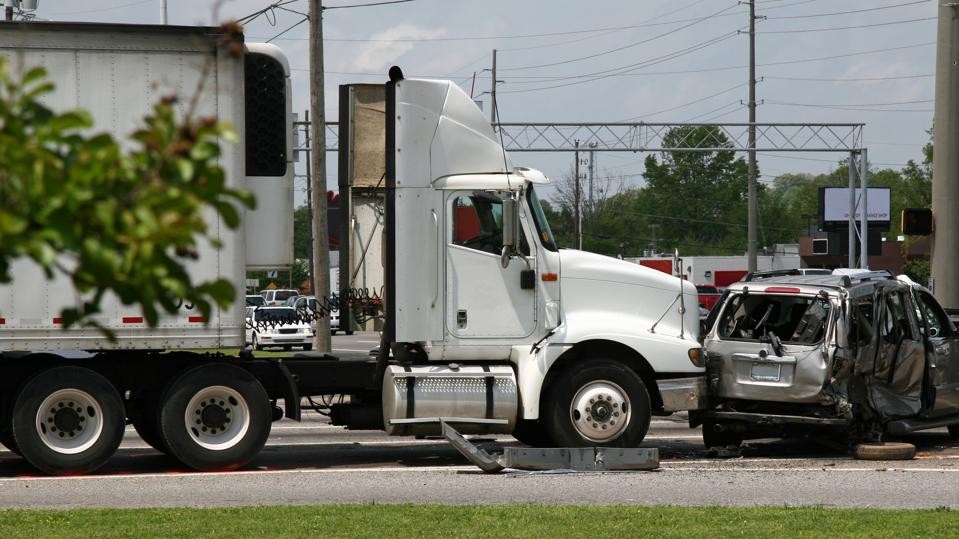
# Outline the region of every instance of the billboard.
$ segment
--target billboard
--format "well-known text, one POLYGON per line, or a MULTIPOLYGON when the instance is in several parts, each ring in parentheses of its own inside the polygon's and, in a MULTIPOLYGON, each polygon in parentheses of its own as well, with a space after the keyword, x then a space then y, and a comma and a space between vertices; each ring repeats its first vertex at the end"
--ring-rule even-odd
MULTIPOLYGON (((823 228, 828 230, 848 226, 849 218, 849 189, 845 187, 821 187, 820 192, 820 217, 823 228)), ((891 216, 891 190, 887 187, 870 187, 867 191, 868 196, 867 205, 867 222, 870 227, 879 229, 888 230, 891 216)), ((860 187, 855 189, 856 205, 855 221, 859 224, 861 217, 861 210, 862 204, 860 187)))

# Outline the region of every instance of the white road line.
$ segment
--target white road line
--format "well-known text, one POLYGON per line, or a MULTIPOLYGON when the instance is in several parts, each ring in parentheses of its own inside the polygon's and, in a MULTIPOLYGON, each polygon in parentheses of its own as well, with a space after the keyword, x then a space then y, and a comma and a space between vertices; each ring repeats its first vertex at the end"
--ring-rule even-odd
MULTIPOLYGON (((344 468, 334 469, 326 468, 320 469, 244 470, 224 472, 187 472, 139 474, 133 473, 98 476, 47 477, 45 476, 0 478, 0 484, 31 481, 95 480, 137 479, 150 478, 177 478, 195 476, 205 476, 235 474, 320 474, 369 473, 373 472, 388 473, 409 473, 436 472, 457 473, 463 471, 477 471, 477 467, 470 465, 453 465, 449 466, 344 468)), ((792 472, 796 471, 815 472, 865 472, 880 473, 884 472, 951 473, 959 473, 959 469, 919 468, 822 468, 818 467, 806 468, 765 468, 758 467, 747 469, 743 468, 734 470, 752 472, 792 472)), ((671 468, 666 466, 660 468, 659 473, 674 471, 716 471, 729 472, 729 469, 717 470, 710 468, 693 469, 687 468, 671 468)), ((513 470, 503 475, 520 474, 542 474, 542 472, 533 472, 521 470, 513 470)), ((624 474, 636 472, 620 471, 616 472, 575 472, 573 473, 608 474, 624 474)))
POLYGON ((367 349, 349 349, 335 348, 331 350, 334 352, 362 352, 367 353, 371 350, 367 349))

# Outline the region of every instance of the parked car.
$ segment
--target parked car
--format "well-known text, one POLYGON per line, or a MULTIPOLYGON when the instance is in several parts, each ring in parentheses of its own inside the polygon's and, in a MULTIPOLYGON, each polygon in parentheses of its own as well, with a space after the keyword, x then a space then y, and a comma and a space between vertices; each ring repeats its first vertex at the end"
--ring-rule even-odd
POLYGON ((314 331, 307 322, 303 322, 293 307, 274 307, 267 306, 256 308, 253 313, 253 324, 248 324, 246 341, 256 350, 261 350, 269 346, 282 346, 286 351, 295 346, 301 347, 305 350, 311 350, 313 346, 314 331))
MULTIPOLYGON (((293 303, 293 307, 298 311, 306 309, 309 313, 318 313, 316 300, 315 296, 298 296, 293 303)), ((337 309, 330 312, 329 315, 331 334, 334 335, 340 330, 340 323, 339 310, 337 309)), ((315 333, 317 327, 314 319, 310 324, 315 333)), ((348 335, 352 335, 353 331, 349 329, 343 332, 348 335)))
POLYGON ((283 305, 288 298, 298 296, 299 294, 298 290, 286 289, 275 289, 271 290, 263 290, 260 294, 264 299, 266 306, 274 306, 283 305))
POLYGON ((886 435, 946 426, 952 438, 959 438, 959 334, 929 291, 906 278, 894 278, 885 271, 823 275, 752 275, 749 279, 730 285, 721 304, 710 314, 704 344, 710 405, 707 410, 690 412, 690 426, 703 425, 704 443, 707 447, 737 445, 744 439, 794 434, 812 428, 831 428, 860 440, 874 441, 886 435))
POLYGON ((257 306, 261 306, 265 305, 265 298, 261 295, 246 295, 246 305, 255 307, 257 306))

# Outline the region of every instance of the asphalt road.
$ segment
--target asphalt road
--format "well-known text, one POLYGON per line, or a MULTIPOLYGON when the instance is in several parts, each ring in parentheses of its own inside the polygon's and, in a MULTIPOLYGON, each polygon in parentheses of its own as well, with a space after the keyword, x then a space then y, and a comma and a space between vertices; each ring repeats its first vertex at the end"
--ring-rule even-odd
MULTIPOLYGON (((959 442, 951 441, 943 428, 908 437, 920 449, 916 460, 895 462, 856 461, 840 450, 806 440, 770 440, 748 443, 737 458, 716 458, 703 450, 699 431, 688 428, 683 417, 655 418, 643 446, 659 448, 661 463, 658 471, 593 473, 508 471, 494 475, 480 473, 443 440, 388 437, 377 431, 348 431, 329 425, 324 417, 309 411, 300 424, 285 419, 274 424, 266 449, 243 470, 225 473, 194 473, 145 445, 129 428, 119 452, 93 476, 53 478, 40 476, 21 459, 6 450, 0 451, 0 507, 34 508, 216 506, 339 503, 498 503, 690 505, 812 505, 828 507, 959 508, 959 442)), ((336 351, 358 353, 376 345, 374 334, 334 337, 336 351)), ((488 449, 517 443, 510 436, 473 438, 474 442, 488 449)))

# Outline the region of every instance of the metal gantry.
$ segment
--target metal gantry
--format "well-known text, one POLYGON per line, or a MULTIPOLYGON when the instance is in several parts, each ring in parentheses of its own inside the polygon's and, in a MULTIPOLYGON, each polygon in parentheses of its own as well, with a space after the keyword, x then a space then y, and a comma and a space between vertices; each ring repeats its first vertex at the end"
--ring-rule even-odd
MULTIPOLYGON (((508 152, 573 152, 586 146, 596 151, 625 152, 706 152, 714 151, 754 152, 837 152, 848 153, 850 166, 850 213, 849 224, 850 246, 854 245, 856 236, 861 242, 859 266, 867 268, 867 242, 868 228, 866 224, 868 173, 866 162, 867 150, 863 143, 864 123, 835 123, 823 124, 801 123, 603 123, 507 122, 493 125, 508 152), (750 149, 749 138, 750 126, 754 126, 756 134, 755 147, 750 149), (855 217, 857 205, 862 207, 862 223, 857 227, 855 217), (858 205, 855 195, 855 178, 859 179, 861 200, 858 205), (673 138, 667 141, 667 134, 672 134, 673 138), (708 126, 712 129, 694 129, 708 126)), ((337 151, 338 127, 337 123, 327 123, 326 151, 337 151)), ((849 266, 856 267, 856 255, 850 247, 849 266)), ((308 128, 308 122, 295 122, 295 130, 308 128)), ((297 145, 296 151, 310 151, 297 145)))

